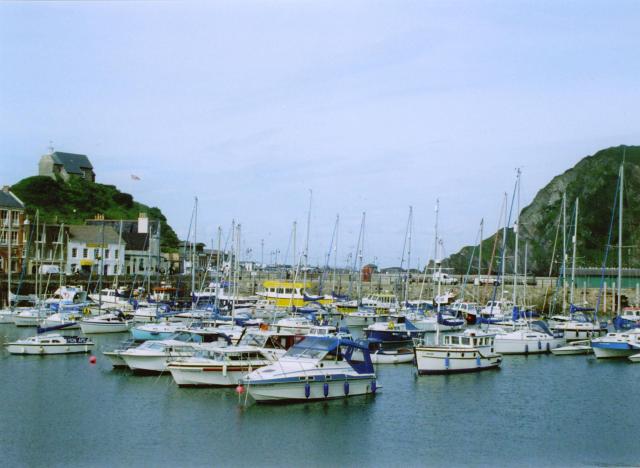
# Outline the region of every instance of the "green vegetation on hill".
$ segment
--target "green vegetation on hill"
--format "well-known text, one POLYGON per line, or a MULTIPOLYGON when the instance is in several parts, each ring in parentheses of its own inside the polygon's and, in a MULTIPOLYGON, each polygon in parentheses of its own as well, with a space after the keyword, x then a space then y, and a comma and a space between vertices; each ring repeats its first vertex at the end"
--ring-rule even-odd
POLYGON ((82 224, 88 219, 92 219, 98 214, 103 214, 106 219, 137 219, 140 212, 146 212, 150 220, 160 220, 161 224, 162 245, 164 249, 174 250, 178 248, 179 242, 177 235, 168 224, 166 218, 158 207, 149 207, 133 200, 131 195, 120 191, 114 186, 94 183, 78 177, 72 177, 67 183, 44 176, 35 176, 26 178, 12 186, 11 190, 26 204, 28 214, 33 217, 38 209, 41 221, 49 223, 82 224))
MULTIPOLYGON (((538 192, 531 204, 521 210, 520 223, 519 270, 523 267, 525 242, 529 243, 528 270, 537 275, 548 275, 557 231, 558 238, 552 274, 558 274, 562 255, 562 226, 558 232, 563 192, 567 193, 567 233, 566 237, 569 267, 571 258, 573 227, 574 200, 579 197, 579 207, 576 267, 598 267, 602 265, 616 189, 619 167, 625 156, 625 165, 623 239, 623 267, 640 267, 640 230, 636 229, 640 218, 640 146, 620 146, 602 150, 593 155, 585 157, 572 168, 554 178, 538 192)), ((473 247, 468 245, 442 263, 461 273, 466 273, 473 247)), ((495 256, 500 256, 501 236, 500 232, 483 241, 483 275, 487 272, 493 248, 495 236, 499 236, 495 256)), ((512 230, 507 230, 506 273, 513 272, 514 235, 512 230)), ((617 267, 617 252, 610 252, 606 266, 617 267)), ((617 210, 614 224, 611 244, 617 249, 617 210)), ((476 275, 478 250, 476 246, 474 263, 471 272, 476 275)), ((493 272, 498 268, 499 262, 494 257, 493 272)))

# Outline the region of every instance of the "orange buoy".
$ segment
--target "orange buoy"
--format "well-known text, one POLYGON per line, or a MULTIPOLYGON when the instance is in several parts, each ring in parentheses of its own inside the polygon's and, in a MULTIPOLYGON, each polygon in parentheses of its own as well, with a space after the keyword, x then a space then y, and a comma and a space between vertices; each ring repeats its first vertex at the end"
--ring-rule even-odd
POLYGON ((242 385, 238 385, 235 389, 236 391, 239 395, 243 394, 245 390, 243 386, 242 385))
POLYGON ((90 355, 89 362, 92 364, 96 364, 97 360, 96 356, 92 355, 91 357, 90 355))

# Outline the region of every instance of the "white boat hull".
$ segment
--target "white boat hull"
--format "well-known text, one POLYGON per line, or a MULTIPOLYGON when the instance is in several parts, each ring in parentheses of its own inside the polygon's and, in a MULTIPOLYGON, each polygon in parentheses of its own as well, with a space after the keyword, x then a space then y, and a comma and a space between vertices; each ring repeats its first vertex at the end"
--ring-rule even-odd
POLYGON ((180 386, 235 386, 243 376, 255 369, 257 367, 240 366, 235 370, 224 369, 220 366, 192 367, 180 367, 170 366, 169 370, 176 384, 180 386))
POLYGON ((364 316, 349 314, 345 315, 343 319, 347 327, 365 327, 372 324, 376 322, 376 316, 364 316))
POLYGON ((88 322, 80 322, 80 327, 83 333, 88 334, 116 333, 127 332, 131 326, 131 322, 127 321, 126 322, 112 323, 88 322))
POLYGON ((374 394, 379 388, 374 383, 376 378, 358 378, 360 379, 339 380, 335 380, 328 383, 328 392, 326 397, 324 394, 324 382, 309 382, 309 396, 307 397, 305 391, 306 382, 275 383, 269 384, 252 384, 245 386, 248 393, 256 402, 265 403, 315 401, 350 397, 360 395, 374 394), (345 390, 345 382, 348 382, 348 395, 345 390))
POLYGON ((119 351, 105 351, 104 350, 103 355, 107 356, 111 362, 113 367, 128 367, 126 363, 122 357, 120 356, 121 352, 119 351))
POLYGON ((449 349, 445 349, 434 347, 415 347, 415 353, 417 370, 419 375, 431 375, 475 372, 499 368, 503 357, 498 354, 490 354, 486 355, 472 350, 457 351, 449 349))
POLYGON ((7 346, 7 351, 11 354, 36 355, 72 354, 75 353, 88 353, 94 345, 93 343, 77 344, 70 344, 12 344, 7 346))
POLYGON ((501 354, 540 354, 547 353, 554 349, 564 345, 566 341, 562 338, 555 338, 553 337, 527 340, 528 339, 515 339, 503 338, 499 335, 495 337, 494 348, 494 352, 501 354))
POLYGON ((638 349, 607 348, 593 346, 593 351, 596 358, 601 359, 605 359, 622 358, 629 357, 638 353, 638 349))
POLYGON ((373 364, 396 364, 411 363, 414 358, 414 353, 396 353, 388 351, 384 353, 377 352, 373 352, 369 355, 373 364))
POLYGON ((555 355, 579 355, 588 354, 592 352, 591 346, 565 346, 563 347, 559 347, 551 350, 551 353, 555 355))
POLYGON ((14 324, 15 312, 10 310, 11 309, 3 309, 5 310, 0 310, 0 324, 14 324))

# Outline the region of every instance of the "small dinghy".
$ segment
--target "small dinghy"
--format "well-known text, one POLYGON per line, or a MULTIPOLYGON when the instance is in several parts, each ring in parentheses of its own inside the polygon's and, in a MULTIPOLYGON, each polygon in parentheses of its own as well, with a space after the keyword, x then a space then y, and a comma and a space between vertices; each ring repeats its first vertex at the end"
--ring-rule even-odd
POLYGON ((15 341, 6 345, 7 351, 12 354, 28 354, 35 355, 58 354, 85 353, 89 351, 95 345, 87 337, 71 336, 67 336, 53 333, 49 333, 15 341))
POLYGON ((414 355, 413 350, 408 348, 384 349, 382 345, 382 341, 376 339, 362 340, 361 343, 369 348, 371 360, 373 364, 397 364, 410 363, 413 361, 414 355))
POLYGON ((555 355, 572 355, 589 354, 593 351, 590 345, 590 340, 582 340, 578 341, 574 341, 570 343, 566 346, 551 349, 551 353, 555 355))

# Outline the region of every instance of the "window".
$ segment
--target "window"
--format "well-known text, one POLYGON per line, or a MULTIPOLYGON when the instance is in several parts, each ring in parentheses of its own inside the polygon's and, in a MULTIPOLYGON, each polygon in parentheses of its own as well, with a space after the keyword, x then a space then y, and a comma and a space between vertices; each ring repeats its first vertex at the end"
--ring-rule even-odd
POLYGON ((119 258, 119 250, 116 249, 114 253, 114 258, 117 259, 119 258))
POLYGON ((72 250, 71 254, 72 258, 77 258, 77 248, 72 248, 72 250))
POLYGON ((88 256, 88 249, 84 248, 83 251, 83 258, 87 258, 88 256))
POLYGON ((109 259, 110 257, 110 251, 111 250, 107 249, 104 251, 104 255, 106 259, 109 259))
POLYGON ((116 265, 118 264, 114 265, 113 270, 113 274, 117 275, 118 273, 118 265, 116 265))
POLYGON ((17 244, 18 237, 18 233, 17 231, 13 231, 12 233, 11 231, 11 242, 13 245, 17 244))

